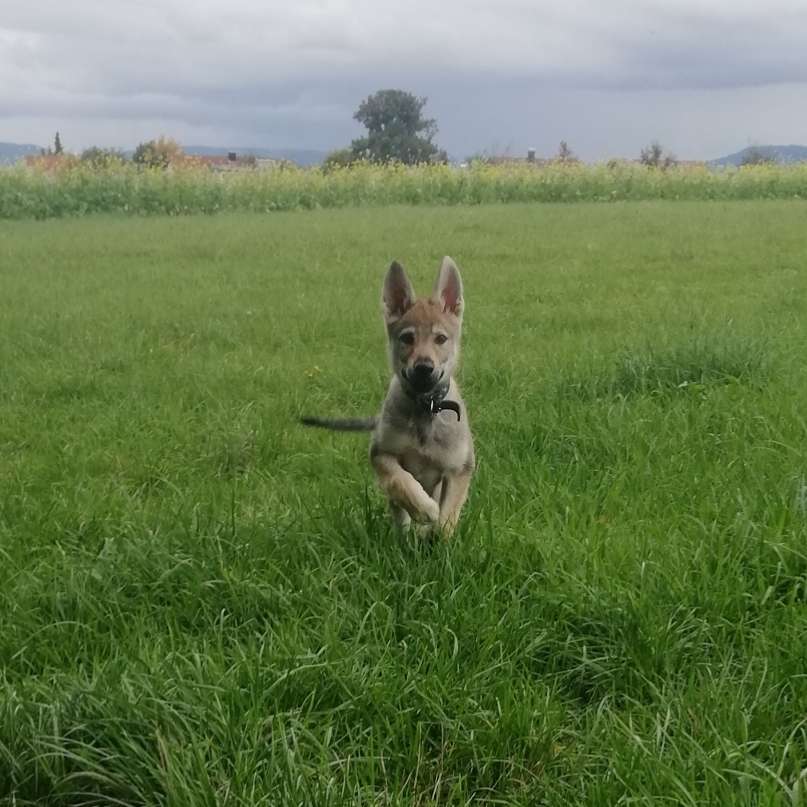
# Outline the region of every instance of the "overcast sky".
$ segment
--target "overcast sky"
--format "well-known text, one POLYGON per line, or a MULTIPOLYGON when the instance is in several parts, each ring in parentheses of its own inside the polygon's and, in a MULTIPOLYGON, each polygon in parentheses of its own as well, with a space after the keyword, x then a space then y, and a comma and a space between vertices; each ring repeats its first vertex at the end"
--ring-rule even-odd
POLYGON ((361 131, 351 117, 361 99, 377 89, 395 86, 428 97, 427 113, 439 121, 438 143, 458 158, 480 150, 521 153, 531 146, 549 156, 562 138, 585 160, 634 155, 654 138, 685 159, 712 158, 754 143, 807 143, 807 0, 463 0, 289 0, 281 4, 272 0, 67 0, 0 0, 0 141, 49 143, 57 128, 67 149, 77 150, 92 144, 128 147, 163 133, 189 144, 329 149, 346 144, 361 131))

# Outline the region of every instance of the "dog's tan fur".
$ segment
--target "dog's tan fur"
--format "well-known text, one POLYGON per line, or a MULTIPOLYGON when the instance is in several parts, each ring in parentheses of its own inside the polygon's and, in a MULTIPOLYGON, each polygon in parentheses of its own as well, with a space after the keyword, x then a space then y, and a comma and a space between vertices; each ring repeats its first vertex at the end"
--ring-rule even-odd
POLYGON ((397 262, 391 265, 385 278, 382 296, 384 319, 387 330, 392 378, 379 417, 372 421, 330 421, 308 418, 304 422, 314 425, 353 430, 374 426, 370 450, 370 460, 380 487, 387 497, 395 523, 404 529, 413 521, 439 529, 447 537, 456 527, 475 467, 473 442, 466 408, 453 375, 458 360, 464 302, 460 273, 453 261, 447 257, 443 260, 431 297, 417 299, 403 268, 397 262), (460 418, 452 410, 431 414, 416 402, 406 380, 417 363, 425 361, 434 366, 434 376, 439 381, 449 380, 446 400, 457 402, 460 418))

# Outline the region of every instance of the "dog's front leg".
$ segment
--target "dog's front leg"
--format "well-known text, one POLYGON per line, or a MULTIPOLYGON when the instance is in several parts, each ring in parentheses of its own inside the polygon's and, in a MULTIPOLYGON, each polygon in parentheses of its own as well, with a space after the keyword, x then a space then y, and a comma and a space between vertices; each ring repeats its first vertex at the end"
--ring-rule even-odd
POLYGON ((468 491, 472 476, 472 472, 464 471, 458 474, 447 475, 443 478, 440 505, 439 523, 444 536, 449 537, 456 527, 463 506, 467 497, 468 491))
POLYGON ((378 453, 372 456, 371 460, 380 486, 393 507, 401 508, 416 521, 431 524, 437 523, 440 516, 440 509, 436 501, 429 496, 415 477, 403 468, 394 455, 378 453))
POLYGON ((411 526, 411 518, 408 512, 402 507, 389 500, 389 508, 393 523, 398 530, 405 531, 411 526))

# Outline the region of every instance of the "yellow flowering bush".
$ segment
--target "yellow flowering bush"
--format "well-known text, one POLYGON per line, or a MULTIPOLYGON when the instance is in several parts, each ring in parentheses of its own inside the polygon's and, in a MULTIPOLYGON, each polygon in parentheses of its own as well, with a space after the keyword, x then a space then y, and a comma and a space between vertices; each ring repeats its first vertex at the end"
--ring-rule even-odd
POLYGON ((379 165, 360 163, 344 167, 310 168, 281 167, 216 173, 191 161, 164 169, 143 167, 129 163, 95 167, 74 160, 53 171, 21 166, 0 169, 0 219, 45 218, 104 212, 177 215, 226 211, 271 211, 354 206, 409 205, 442 205, 525 202, 599 202, 660 199, 704 200, 713 199, 807 198, 807 163, 790 166, 757 165, 734 169, 712 170, 704 166, 675 166, 662 170, 624 161, 590 165, 572 161, 535 165, 525 163, 475 164, 463 168, 447 165, 379 165))

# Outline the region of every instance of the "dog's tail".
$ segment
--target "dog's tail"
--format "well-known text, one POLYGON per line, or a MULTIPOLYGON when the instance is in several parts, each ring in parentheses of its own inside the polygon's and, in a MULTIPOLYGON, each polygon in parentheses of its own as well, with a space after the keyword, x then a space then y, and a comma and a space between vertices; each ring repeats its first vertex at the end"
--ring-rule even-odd
POLYGON ((299 421, 304 425, 338 431, 359 432, 371 431, 376 427, 377 421, 377 417, 359 418, 323 418, 307 416, 302 416, 299 421))

